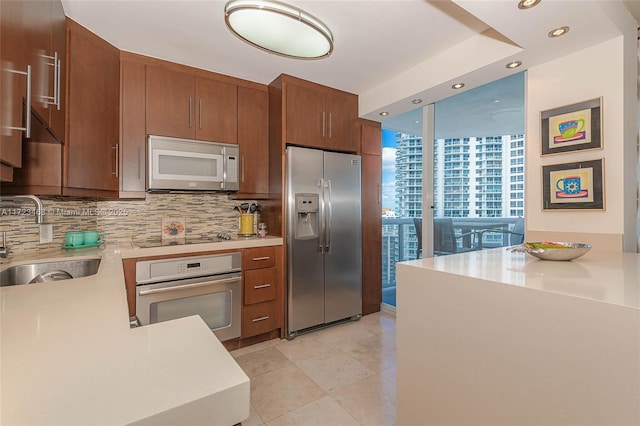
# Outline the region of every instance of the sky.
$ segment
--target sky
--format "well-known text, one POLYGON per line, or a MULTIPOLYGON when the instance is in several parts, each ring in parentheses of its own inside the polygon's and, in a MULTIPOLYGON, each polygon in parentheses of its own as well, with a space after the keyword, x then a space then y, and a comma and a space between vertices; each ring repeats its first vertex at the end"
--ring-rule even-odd
POLYGON ((395 169, 396 147, 396 132, 394 131, 383 129, 382 132, 382 207, 395 210, 395 169))

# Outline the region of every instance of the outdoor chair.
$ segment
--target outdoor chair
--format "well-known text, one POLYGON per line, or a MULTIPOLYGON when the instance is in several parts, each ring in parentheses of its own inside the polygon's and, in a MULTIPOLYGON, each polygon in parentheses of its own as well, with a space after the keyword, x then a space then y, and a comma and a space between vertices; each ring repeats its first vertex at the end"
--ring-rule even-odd
MULTIPOLYGON (((468 232, 456 235, 452 218, 436 218, 434 221, 434 254, 435 256, 473 251, 480 249, 477 243, 479 236, 479 231, 468 232), (460 242, 468 237, 471 237, 472 242, 471 247, 464 247, 460 242)), ((422 258, 422 218, 413 218, 418 244, 418 258, 422 258)))
POLYGON ((480 231, 479 242, 479 248, 494 248, 503 246, 506 244, 496 244, 485 241, 486 234, 493 234, 497 233, 505 235, 509 235, 509 244, 510 246, 522 244, 524 241, 524 237, 525 225, 524 218, 519 217, 516 221, 512 230, 508 230, 499 228, 491 228, 480 231))

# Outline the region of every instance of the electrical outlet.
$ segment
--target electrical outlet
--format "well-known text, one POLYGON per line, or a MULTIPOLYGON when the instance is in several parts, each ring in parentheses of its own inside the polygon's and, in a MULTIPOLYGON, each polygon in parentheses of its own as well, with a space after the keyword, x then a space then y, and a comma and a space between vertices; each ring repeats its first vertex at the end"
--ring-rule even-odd
POLYGON ((49 243, 53 242, 53 239, 52 224, 41 224, 40 227, 40 242, 41 244, 45 243, 49 243))

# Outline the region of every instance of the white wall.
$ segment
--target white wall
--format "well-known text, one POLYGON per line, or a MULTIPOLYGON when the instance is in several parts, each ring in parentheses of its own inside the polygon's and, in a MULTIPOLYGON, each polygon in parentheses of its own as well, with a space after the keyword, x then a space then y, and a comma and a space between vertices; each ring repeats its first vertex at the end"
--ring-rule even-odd
MULTIPOLYGON (((591 243, 597 245, 598 240, 615 241, 613 249, 622 250, 624 234, 631 235, 634 242, 636 238, 635 221, 628 221, 630 215, 635 219, 636 212, 632 205, 625 213, 625 201, 631 196, 635 197, 636 179, 629 179, 628 162, 624 159, 630 143, 635 148, 636 120, 624 120, 630 113, 626 100, 630 95, 635 99, 635 88, 631 94, 627 93, 628 85, 629 61, 625 61, 625 38, 621 36, 570 55, 529 69, 527 78, 526 121, 527 148, 526 199, 527 234, 543 235, 542 233, 564 232, 582 234, 591 234, 591 243), (542 181, 541 169, 543 165, 590 160, 604 157, 604 187, 605 211, 542 211, 542 181), (586 150, 541 157, 540 112, 562 106, 592 99, 602 97, 603 150, 586 150)), ((637 251, 627 243, 623 248, 628 251, 637 251)))

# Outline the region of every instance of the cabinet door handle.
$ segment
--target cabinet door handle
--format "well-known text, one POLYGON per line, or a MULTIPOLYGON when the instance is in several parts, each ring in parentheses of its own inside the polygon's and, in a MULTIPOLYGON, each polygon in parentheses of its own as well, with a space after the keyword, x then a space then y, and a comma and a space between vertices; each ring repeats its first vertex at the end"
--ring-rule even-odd
POLYGON ((41 97, 46 105, 52 105, 56 106, 58 110, 60 109, 59 104, 59 88, 58 88, 60 80, 59 75, 60 60, 58 58, 58 53, 54 51, 54 56, 42 55, 42 57, 48 60, 51 60, 51 62, 47 62, 46 65, 53 67, 53 96, 44 95, 44 93, 41 97))
POLYGON ((254 285, 253 289, 258 289, 267 288, 271 286, 271 284, 263 284, 261 285, 254 285))
POLYGON ((332 114, 330 111, 329 116, 329 137, 331 140, 332 136, 332 114))
POLYGON ((31 70, 31 66, 27 65, 26 71, 6 70, 10 73, 12 73, 26 76, 26 93, 25 116, 25 127, 7 126, 5 127, 6 129, 24 131, 25 133, 24 138, 30 138, 31 132, 31 79, 32 75, 31 70))
POLYGON ((141 171, 142 167, 141 160, 140 147, 138 144, 137 149, 137 166, 138 164, 137 171, 137 177, 139 181, 141 178, 141 171))
POLYGON ((115 150, 115 172, 112 173, 112 175, 114 175, 117 179, 119 176, 119 144, 116 144, 111 148, 115 150))
POLYGON ((324 138, 326 136, 325 129, 325 113, 323 110, 322 115, 322 137, 324 138))
POLYGON ((192 110, 193 104, 192 106, 193 101, 192 97, 189 97, 189 127, 192 128, 192 110))
POLYGON ((378 192, 377 190, 378 196, 378 204, 381 204, 381 186, 380 184, 376 185, 378 186, 378 192))
MULTIPOLYGON (((55 94, 57 97, 56 102, 57 110, 61 110, 61 61, 59 58, 57 61, 57 79, 56 90, 55 94)), ((55 52, 55 56, 58 56, 57 52, 55 52)))
POLYGON ((252 319, 252 322, 258 322, 266 320, 270 318, 269 316, 262 316, 264 317, 260 317, 258 318, 252 319))
POLYGON ((256 257, 251 260, 255 261, 259 261, 271 259, 270 258, 269 256, 265 256, 263 257, 256 257))
POLYGON ((31 131, 31 103, 32 81, 32 70, 29 64, 26 71, 27 80, 26 95, 26 111, 25 118, 26 116, 25 122, 26 130, 25 137, 30 139, 31 131))
POLYGON ((199 128, 202 129, 202 119, 203 115, 202 110, 202 101, 200 98, 199 103, 199 128))

